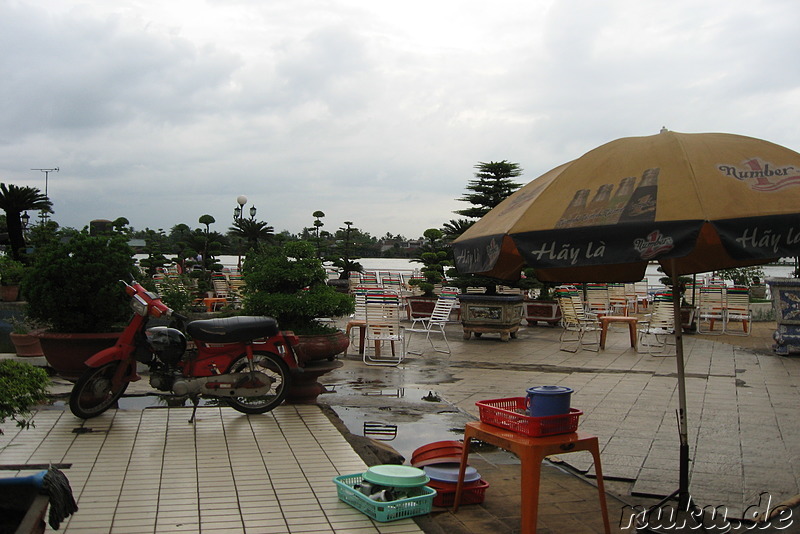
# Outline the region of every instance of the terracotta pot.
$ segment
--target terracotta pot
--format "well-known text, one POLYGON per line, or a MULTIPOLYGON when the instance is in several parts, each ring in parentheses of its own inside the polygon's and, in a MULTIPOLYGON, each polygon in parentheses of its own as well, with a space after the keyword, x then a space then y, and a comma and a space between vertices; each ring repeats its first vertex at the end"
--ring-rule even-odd
POLYGON ((9 302, 14 302, 18 300, 20 288, 19 285, 11 285, 5 286, 0 286, 0 297, 2 301, 9 302))
POLYGON ((85 360, 101 350, 113 346, 120 335, 120 332, 104 333, 57 333, 42 331, 31 334, 39 339, 43 353, 49 365, 56 371, 58 375, 70 381, 76 381, 87 368, 84 364, 85 360))
POLYGON ((349 337, 340 331, 331 334, 311 335, 299 335, 300 349, 297 353, 302 372, 294 373, 292 383, 289 389, 286 402, 297 404, 311 404, 316 403, 318 395, 325 391, 324 386, 318 381, 319 377, 342 366, 342 362, 334 360, 336 355, 345 351, 349 345, 349 337))
POLYGON ((560 307, 556 301, 525 300, 525 319, 529 325, 535 325, 539 322, 545 322, 553 326, 558 324, 562 317, 560 307))
POLYGON ((9 335, 11 341, 15 348, 17 356, 22 357, 42 357, 43 354, 40 342, 38 338, 30 334, 15 333, 11 332, 9 335))
POLYGON ((298 356, 301 365, 308 362, 327 359, 332 361, 336 355, 345 351, 349 345, 349 339, 343 332, 339 331, 331 334, 309 335, 299 335, 300 345, 298 356))
POLYGON ((439 297, 409 296, 407 300, 408 305, 407 309, 408 313, 408 319, 417 318, 426 318, 430 317, 437 301, 439 297))

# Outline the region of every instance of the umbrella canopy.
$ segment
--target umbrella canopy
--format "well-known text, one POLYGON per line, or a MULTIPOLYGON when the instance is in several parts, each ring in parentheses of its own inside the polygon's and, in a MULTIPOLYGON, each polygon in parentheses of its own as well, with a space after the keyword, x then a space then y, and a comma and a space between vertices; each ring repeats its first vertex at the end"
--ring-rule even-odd
MULTIPOLYGON (((764 263, 776 258, 800 255, 800 154, 767 141, 723 133, 684 134, 663 130, 658 135, 620 139, 606 144, 535 179, 499 204, 453 243, 455 262, 460 273, 478 273, 509 280, 517 279, 524 264, 535 268, 539 280, 557 282, 631 282, 643 279, 648 262, 658 261, 677 287, 679 275, 764 263)), ((696 523, 689 488, 689 456, 686 391, 679 292, 673 292, 678 392, 678 417, 680 444, 679 487, 670 497, 677 496, 680 508, 696 523)))
POLYGON ((592 281, 625 282, 642 280, 648 261, 659 261, 668 275, 681 275, 765 263, 775 258, 800 255, 800 153, 761 139, 722 133, 685 134, 663 130, 657 135, 614 140, 550 171, 527 184, 487 214, 454 242, 455 264, 461 273, 480 273, 506 280, 517 279, 524 263, 536 269, 538 279, 545 281, 592 281))

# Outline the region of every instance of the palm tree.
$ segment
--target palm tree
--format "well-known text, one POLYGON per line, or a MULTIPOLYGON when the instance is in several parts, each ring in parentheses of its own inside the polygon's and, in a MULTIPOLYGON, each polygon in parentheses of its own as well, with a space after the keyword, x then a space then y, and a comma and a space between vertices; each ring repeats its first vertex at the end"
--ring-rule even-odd
POLYGON ((5 210, 12 258, 21 262, 22 258, 21 252, 25 247, 25 241, 21 219, 22 212, 29 210, 37 210, 48 213, 52 212, 52 202, 37 188, 25 186, 21 187, 11 184, 0 183, 0 209, 5 210))
POLYGON ((274 234, 274 228, 264 221, 259 221, 251 219, 237 219, 229 230, 230 234, 246 240, 248 244, 248 249, 256 249, 260 240, 263 241, 271 242, 274 234))
POLYGON ((442 230, 444 237, 447 241, 453 241, 473 225, 476 221, 465 219, 452 219, 448 222, 443 224, 442 230))

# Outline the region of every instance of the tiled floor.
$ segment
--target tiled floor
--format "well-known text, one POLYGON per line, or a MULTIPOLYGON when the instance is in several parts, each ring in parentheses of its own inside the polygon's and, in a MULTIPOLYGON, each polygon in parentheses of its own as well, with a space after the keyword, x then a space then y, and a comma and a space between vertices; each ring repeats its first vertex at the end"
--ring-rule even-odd
MULTIPOLYGON (((337 499, 333 476, 364 471, 366 466, 318 406, 283 406, 265 415, 245 416, 226 408, 199 408, 197 425, 188 424, 189 409, 161 408, 111 411, 86 423, 59 409, 44 409, 35 415, 36 428, 18 432, 10 421, 2 426, 6 434, 0 438, 0 464, 71 463, 67 473, 81 510, 60 529, 59 533, 261 532, 423 532, 412 519, 378 524, 337 499)), ((605 476, 622 480, 622 487, 638 496, 671 493, 677 486, 677 455, 675 358, 635 353, 629 346, 627 331, 611 331, 605 351, 568 353, 557 350, 559 329, 546 327, 521 328, 517 339, 504 343, 490 336, 464 341, 456 324, 447 329, 453 352, 449 357, 429 351, 407 359, 398 368, 366 368, 356 356, 343 357, 344 367, 322 378, 328 385, 373 380, 389 386, 433 390, 465 412, 477 416, 476 400, 523 395, 531 385, 558 384, 574 388, 572 405, 584 410, 579 429, 599 436, 605 476)), ((734 515, 757 503, 762 491, 778 502, 800 493, 800 430, 795 413, 800 400, 800 358, 789 358, 721 342, 719 337, 689 335, 685 338, 693 497, 703 505, 725 505, 734 515)), ((520 507, 495 485, 485 506, 467 507, 454 516, 445 510, 431 515, 433 526, 446 525, 454 529, 425 527, 425 532, 487 532, 514 532, 514 516, 498 522, 498 514, 511 514, 520 507)), ((597 528, 573 523, 584 505, 596 506, 596 495, 562 504, 557 500, 573 491, 556 486, 549 498, 556 503, 549 515, 549 532, 594 532, 597 528)), ((562 459, 591 478, 591 462, 576 452, 562 459)), ((349 400, 328 394, 321 399, 336 408, 349 400)), ((515 481, 501 490, 514 492, 515 481)))
POLYGON ((246 416, 227 408, 199 408, 195 425, 188 424, 189 409, 150 408, 138 411, 114 410, 84 423, 67 412, 47 409, 36 413, 35 428, 18 432, 13 425, 5 424, 0 464, 70 463, 72 467, 65 469, 80 509, 58 532, 87 534, 191 532, 214 533, 421 533, 413 519, 378 524, 338 499, 332 478, 339 475, 363 472, 366 466, 318 406, 282 406, 266 415, 246 416))
MULTIPOLYGON (((583 410, 579 429, 597 435, 600 441, 604 476, 629 482, 632 496, 666 496, 678 488, 677 380, 675 356, 658 356, 635 352, 630 346, 627 328, 610 330, 605 351, 568 353, 559 350, 559 329, 544 326, 520 328, 517 339, 504 343, 491 334, 464 342, 457 324, 448 328, 448 338, 454 352, 448 357, 428 351, 405 361, 401 367, 381 370, 379 378, 386 384, 401 383, 409 388, 434 389, 443 398, 478 418, 476 400, 523 396, 529 386, 551 384, 573 387, 572 406, 583 410)), ((733 337, 684 335, 690 453, 691 493, 703 505, 724 505, 735 518, 756 506, 765 491, 776 503, 800 494, 800 429, 795 412, 800 404, 800 358, 779 356, 766 349, 775 323, 757 323, 761 338, 733 337)), ((357 362, 354 356, 347 356, 344 367, 325 377, 333 384, 359 377, 366 381, 374 377, 357 362)), ((589 476, 593 473, 590 454, 581 452, 563 456, 563 461, 589 476)))

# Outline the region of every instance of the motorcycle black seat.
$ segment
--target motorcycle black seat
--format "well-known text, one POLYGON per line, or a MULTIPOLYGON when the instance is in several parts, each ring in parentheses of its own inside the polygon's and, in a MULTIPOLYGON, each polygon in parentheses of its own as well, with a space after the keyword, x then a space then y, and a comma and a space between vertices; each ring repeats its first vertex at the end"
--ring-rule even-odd
POLYGON ((271 337, 279 333, 278 323, 274 318, 262 316, 236 316, 232 317, 198 320, 189 323, 186 328, 189 335, 192 339, 208 343, 226 343, 247 342, 257 339, 271 337))

